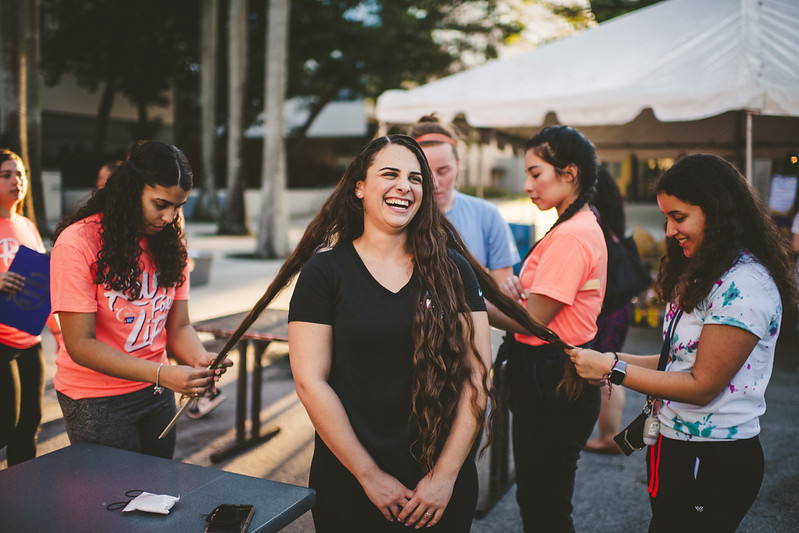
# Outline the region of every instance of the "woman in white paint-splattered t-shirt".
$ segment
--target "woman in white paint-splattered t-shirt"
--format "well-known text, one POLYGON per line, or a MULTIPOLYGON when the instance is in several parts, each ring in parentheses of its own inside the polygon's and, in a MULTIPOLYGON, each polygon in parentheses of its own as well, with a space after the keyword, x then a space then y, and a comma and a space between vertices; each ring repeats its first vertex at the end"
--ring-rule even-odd
POLYGON ((758 435, 760 431, 759 417, 766 409, 764 394, 770 378, 783 307, 798 301, 790 249, 745 178, 732 165, 715 155, 695 154, 681 159, 661 176, 655 187, 659 206, 666 217, 667 251, 661 262, 656 287, 661 298, 669 303, 664 323, 664 370, 658 370, 659 355, 639 356, 574 349, 568 352, 579 374, 586 379, 602 381, 624 386, 660 399, 660 436, 646 453, 652 518, 649 532, 685 530, 734 532, 757 496, 763 477, 764 458, 758 435))
MULTIPOLYGON (((661 432, 665 437, 678 440, 699 442, 708 441, 749 439, 760 434, 759 418, 766 410, 764 394, 771 375, 775 344, 779 333, 782 310, 778 288, 766 268, 748 251, 742 251, 735 263, 714 286, 709 295, 689 313, 684 313, 676 325, 670 352, 670 361, 665 370, 669 372, 691 372, 695 363, 703 327, 711 324, 735 327, 750 333, 759 339, 744 363, 730 381, 710 403, 701 406, 679 401, 663 400, 660 411, 661 432)), ((664 332, 679 309, 678 304, 671 304, 664 323, 664 332)))

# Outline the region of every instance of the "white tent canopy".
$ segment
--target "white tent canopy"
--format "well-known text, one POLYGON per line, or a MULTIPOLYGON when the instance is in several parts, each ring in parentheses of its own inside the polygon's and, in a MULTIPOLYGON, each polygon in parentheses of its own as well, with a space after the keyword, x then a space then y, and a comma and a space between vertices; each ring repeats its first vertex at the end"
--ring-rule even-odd
POLYGON ((528 127, 543 124, 547 113, 555 112, 560 122, 576 126, 625 124, 650 107, 659 121, 699 120, 734 110, 743 110, 762 115, 799 116, 799 0, 670 0, 621 16, 579 33, 510 58, 494 61, 407 91, 393 90, 382 93, 376 104, 377 120, 389 123, 413 123, 422 115, 435 111, 446 120, 462 114, 473 127, 496 128, 528 127))

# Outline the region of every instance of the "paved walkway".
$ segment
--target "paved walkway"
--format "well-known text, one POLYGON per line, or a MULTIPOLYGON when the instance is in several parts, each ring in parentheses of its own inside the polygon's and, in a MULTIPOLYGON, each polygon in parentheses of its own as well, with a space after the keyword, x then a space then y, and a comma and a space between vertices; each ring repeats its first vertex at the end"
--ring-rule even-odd
MULTIPOLYGON (((294 484, 305 485, 312 452, 313 428, 294 391, 284 345, 274 344, 269 353, 270 364, 264 371, 261 419, 264 430, 276 425, 282 429, 276 438, 249 451, 219 464, 211 464, 210 454, 234 441, 233 418, 236 387, 234 373, 225 376, 220 386, 229 399, 209 416, 199 420, 184 418, 178 423, 178 448, 174 459, 294 484)), ((794 335, 785 335, 778 348, 776 369, 767 394, 769 408, 762 420, 762 440, 766 458, 766 477, 758 499, 739 530, 745 532, 770 532, 795 531, 799 518, 796 496, 799 492, 799 456, 795 453, 799 435, 797 388, 799 384, 799 346, 794 335)), ((649 515, 645 483, 644 455, 638 452, 631 457, 584 454, 579 463, 574 501, 576 531, 646 531, 649 515)), ((235 255, 252 252, 256 243, 253 237, 226 237, 213 235, 215 225, 189 223, 187 230, 190 248, 214 255, 208 285, 191 288, 190 313, 195 321, 250 309, 279 268, 282 261, 245 259, 235 255)), ((46 331, 44 338, 45 350, 48 355, 48 385, 45 397, 46 413, 40 436, 40 455, 68 445, 52 384, 52 340, 46 331)), ((472 531, 478 533, 522 531, 512 488, 483 519, 475 520, 472 531)), ((658 353, 660 345, 658 331, 647 328, 632 328, 625 350, 635 353, 658 353)), ((630 421, 644 401, 640 394, 629 392, 623 420, 630 421)), ((313 532, 311 517, 307 514, 284 530, 290 533, 313 532)), ((305 221, 294 221, 291 240, 297 242, 305 221)), ((289 296, 284 294, 274 306, 286 309, 289 296)), ((5 468, 5 452, 0 452, 0 468, 5 468)))

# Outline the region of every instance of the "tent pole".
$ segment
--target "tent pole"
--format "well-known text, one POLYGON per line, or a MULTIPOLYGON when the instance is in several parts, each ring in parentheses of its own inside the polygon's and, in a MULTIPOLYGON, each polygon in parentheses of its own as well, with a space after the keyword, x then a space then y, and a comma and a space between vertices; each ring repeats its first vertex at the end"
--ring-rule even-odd
POLYGON ((746 110, 746 144, 745 167, 745 175, 747 180, 751 185, 753 182, 753 169, 752 146, 753 141, 752 137, 753 131, 752 122, 753 122, 751 110, 746 110))

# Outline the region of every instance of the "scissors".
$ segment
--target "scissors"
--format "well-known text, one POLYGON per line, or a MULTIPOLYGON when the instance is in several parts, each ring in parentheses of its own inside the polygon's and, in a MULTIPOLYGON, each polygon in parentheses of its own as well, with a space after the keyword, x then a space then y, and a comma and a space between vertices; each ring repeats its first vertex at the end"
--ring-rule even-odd
POLYGON ((107 510, 112 511, 120 510, 124 508, 135 498, 141 495, 145 491, 138 489, 134 489, 126 491, 125 496, 131 499, 125 501, 115 502, 107 505, 107 510))

